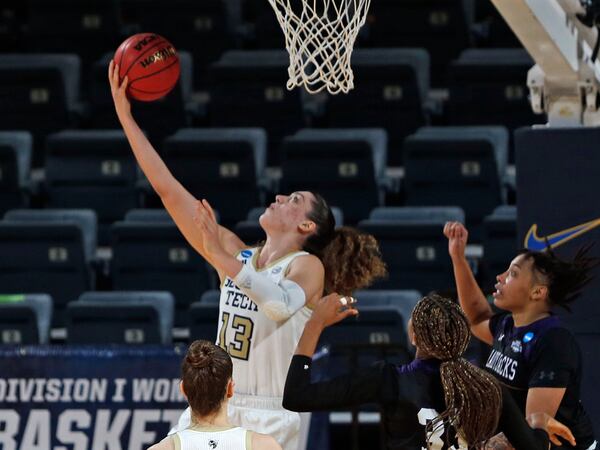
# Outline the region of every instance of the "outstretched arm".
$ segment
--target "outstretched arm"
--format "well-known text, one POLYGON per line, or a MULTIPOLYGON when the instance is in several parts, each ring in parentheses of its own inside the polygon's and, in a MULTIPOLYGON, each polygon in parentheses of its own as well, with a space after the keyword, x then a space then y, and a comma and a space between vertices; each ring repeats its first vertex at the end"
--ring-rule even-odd
POLYGON ((493 342, 493 337, 489 327, 489 320, 493 314, 492 310, 480 288, 477 283, 465 256, 465 250, 468 237, 468 232, 464 226, 458 222, 447 222, 444 228, 444 235, 448 238, 449 246, 449 253, 452 260, 456 285, 460 304, 469 321, 472 333, 481 340, 491 345, 493 342))
POLYGON ((337 294, 331 294, 320 300, 314 310, 310 320, 306 324, 290 366, 285 385, 283 403, 284 408, 294 411, 313 411, 346 408, 362 404, 380 401, 381 393, 390 389, 383 389, 384 385, 393 384, 383 382, 386 378, 385 366, 378 365, 356 370, 351 373, 337 377, 327 381, 311 383, 311 372, 312 358, 321 333, 326 327, 334 324, 350 316, 359 314, 355 309, 348 307, 352 301, 349 297, 342 297, 337 294))
MULTIPOLYGON (((188 242, 197 251, 210 263, 214 265, 204 247, 202 237, 193 220, 199 202, 175 179, 170 171, 146 137, 132 116, 130 104, 126 92, 128 81, 127 76, 120 84, 119 79, 119 68, 112 60, 109 66, 108 73, 111 89, 117 115, 137 161, 155 191, 159 196, 165 207, 188 242)), ((219 226, 219 239, 224 247, 230 254, 234 254, 245 246, 243 242, 227 229, 219 226)))

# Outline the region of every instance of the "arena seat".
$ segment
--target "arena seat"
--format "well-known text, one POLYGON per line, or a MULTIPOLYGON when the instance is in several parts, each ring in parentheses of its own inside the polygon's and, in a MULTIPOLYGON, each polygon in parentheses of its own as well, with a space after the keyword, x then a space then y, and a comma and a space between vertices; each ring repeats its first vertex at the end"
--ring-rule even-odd
POLYGON ((491 289, 496 282, 496 275, 504 272, 517 253, 519 246, 517 240, 517 212, 515 206, 504 205, 495 209, 492 214, 485 218, 483 224, 483 237, 482 242, 484 249, 484 257, 480 266, 482 273, 482 278, 483 287, 491 289))
POLYGON ((534 64, 533 60, 523 48, 517 49, 467 49, 449 66, 448 75, 449 98, 447 105, 447 115, 449 123, 457 125, 503 125, 512 130, 519 126, 528 126, 532 124, 544 122, 544 118, 533 113, 528 99, 527 72, 534 64))
POLYGON ((175 299, 175 326, 181 326, 186 323, 189 304, 199 300, 203 292, 214 285, 213 275, 203 258, 188 244, 174 223, 164 222, 141 222, 124 221, 113 224, 110 230, 113 257, 111 263, 111 276, 114 290, 158 290, 171 292, 175 299))
POLYGON ((28 206, 30 196, 31 184, 30 176, 32 152, 32 137, 30 133, 21 131, 9 131, 7 132, 0 132, 0 216, 10 209, 21 208, 28 206))
POLYGON ((415 305, 423 296, 419 291, 413 290, 358 290, 352 294, 359 301, 358 306, 362 312, 362 305, 369 306, 384 306, 397 308, 401 312, 406 328, 415 305))
POLYGON ((190 333, 190 342, 199 339, 215 342, 217 334, 219 319, 219 303, 204 303, 201 301, 191 304, 188 313, 188 322, 190 333))
POLYGON ((278 149, 283 137, 291 134, 305 125, 304 113, 300 89, 289 91, 285 88, 287 77, 287 67, 289 63, 289 57, 285 50, 264 50, 260 51, 228 51, 216 62, 211 65, 208 72, 210 96, 209 121, 212 126, 223 127, 260 127, 267 131, 269 140, 268 161, 269 165, 277 165, 279 161, 278 149))
POLYGON ((201 303, 207 305, 207 304, 214 305, 218 305, 219 304, 220 294, 220 290, 218 289, 212 289, 207 291, 202 295, 202 296, 200 300, 201 303))
POLYGON ((99 57, 105 51, 116 48, 124 37, 122 31, 120 0, 87 0, 83 2, 76 0, 27 0, 28 18, 27 28, 28 46, 32 51, 43 52, 72 53, 78 54, 86 66, 99 57))
POLYGON ((125 135, 122 131, 112 130, 95 131, 91 130, 69 130, 50 135, 46 141, 46 172, 47 208, 91 208, 96 212, 99 223, 99 243, 107 245, 109 227, 114 221, 122 219, 125 213, 139 204, 138 193, 136 189, 139 174, 136 163, 125 135))
POLYGON ((370 306, 361 305, 358 318, 345 320, 325 329, 322 334, 319 341, 319 347, 326 346, 329 350, 329 357, 325 369, 329 377, 349 372, 354 367, 366 367, 377 360, 388 359, 400 363, 406 362, 412 358, 407 347, 407 336, 405 328, 405 320, 399 309, 394 306, 370 306))
POLYGON ((406 139, 404 146, 405 175, 404 184, 407 205, 458 205, 465 211, 467 225, 469 229, 471 241, 477 242, 481 241, 481 225, 484 217, 490 214, 495 207, 506 202, 507 194, 503 184, 508 158, 509 134, 505 127, 424 127, 406 139))
POLYGON ((129 211, 125 214, 125 222, 164 223, 173 224, 174 222, 166 209, 133 209, 129 211))
POLYGON ((225 51, 234 45, 234 31, 235 19, 228 10, 229 6, 233 2, 221 0, 121 0, 122 7, 129 22, 134 23, 142 30, 149 30, 167 38, 177 49, 182 49, 190 52, 194 62, 194 84, 196 89, 206 85, 206 70, 209 64, 215 61, 225 51))
POLYGON ((443 84, 447 65, 454 58, 458 56, 459 52, 470 45, 470 28, 472 21, 472 0, 380 0, 372 3, 366 27, 362 35, 364 44, 373 47, 421 47, 427 49, 432 59, 432 74, 436 85, 443 84))
POLYGON ((385 185, 385 174, 387 146, 387 137, 384 129, 329 129, 325 130, 305 129, 284 140, 282 147, 282 178, 280 184, 280 190, 287 193, 303 190, 314 190, 320 193, 328 202, 341 208, 346 222, 352 225, 365 217, 365 212, 383 204, 385 185))
POLYGON ((261 129, 214 128, 216 129, 184 129, 164 140, 163 149, 165 162, 177 180, 198 199, 207 198, 214 208, 220 212, 222 224, 228 227, 245 218, 248 212, 253 206, 264 202, 264 193, 260 185, 264 185, 265 179, 267 140, 265 131, 261 129))
POLYGON ((389 275, 387 279, 375 282, 373 289, 415 289, 425 293, 435 290, 443 290, 454 286, 451 262, 447 250, 447 241, 443 234, 443 226, 448 221, 464 221, 464 213, 459 207, 396 207, 398 208, 375 209, 368 220, 361 221, 358 225, 359 229, 372 235, 378 240, 383 258, 386 263, 389 275))
POLYGON ((31 132, 34 138, 33 164, 37 166, 43 164, 41 149, 44 137, 51 132, 75 126, 81 119, 82 108, 79 99, 80 71, 80 60, 76 55, 58 54, 2 54, 0 58, 0 84, 2 91, 2 102, 0 102, 0 130, 26 130, 31 132))
POLYGON ((64 322, 63 312, 67 303, 77 298, 83 292, 95 287, 95 278, 92 268, 96 250, 97 218, 92 210, 13 210, 6 213, 4 219, 0 224, 0 284, 4 293, 42 292, 50 294, 54 301, 53 326, 62 326, 64 322))
POLYGON ((78 300, 68 304, 66 314, 67 336, 67 344, 170 344, 172 339, 174 304, 173 296, 167 292, 120 292, 84 292, 78 300))
POLYGON ((384 49, 358 49, 352 53, 352 66, 356 82, 355 88, 346 95, 332 95, 327 98, 327 124, 332 127, 380 127, 386 130, 389 140, 387 166, 402 166, 402 139, 426 123, 426 114, 424 106, 429 94, 430 61, 427 52, 422 49, 396 48, 384 49))
POLYGON ((0 295, 0 343, 3 344, 33 345, 38 344, 48 344, 50 327, 52 316, 52 298, 46 294, 11 294, 9 295, 0 295))

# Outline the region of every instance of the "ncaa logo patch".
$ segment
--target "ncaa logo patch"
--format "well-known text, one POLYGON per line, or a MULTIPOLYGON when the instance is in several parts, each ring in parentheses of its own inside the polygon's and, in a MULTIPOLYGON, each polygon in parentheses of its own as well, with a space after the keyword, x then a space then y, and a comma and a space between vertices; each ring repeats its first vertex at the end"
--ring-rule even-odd
POLYGON ((533 339, 534 335, 534 333, 533 332, 529 332, 525 334, 522 340, 524 342, 522 343, 527 343, 531 341, 533 339))
POLYGON ((274 268, 271 272, 271 274, 275 275, 280 273, 282 271, 282 267, 278 267, 274 268))
POLYGON ((253 253, 249 250, 243 250, 241 253, 241 255, 242 257, 247 258, 251 256, 252 254, 253 253))

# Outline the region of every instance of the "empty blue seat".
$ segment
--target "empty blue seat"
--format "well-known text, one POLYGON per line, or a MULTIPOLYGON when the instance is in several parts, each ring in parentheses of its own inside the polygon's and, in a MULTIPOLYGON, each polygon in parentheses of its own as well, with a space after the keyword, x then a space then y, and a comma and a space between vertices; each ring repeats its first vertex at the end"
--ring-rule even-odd
POLYGON ((8 295, 0 295, 0 343, 5 344, 31 345, 42 344, 47 344, 49 341, 49 334, 52 315, 52 298, 46 294, 12 294, 8 295))
POLYGON ((267 131, 269 139, 268 165, 276 165, 280 162, 277 151, 283 137, 291 134, 305 125, 304 112, 299 88, 288 92, 286 87, 289 56, 285 50, 265 50, 261 51, 228 51, 216 62, 210 66, 208 78, 210 95, 209 120, 211 125, 219 127, 260 127, 267 131))
POLYGON ((219 304, 217 303, 204 302, 200 301, 192 304, 189 309, 188 316, 188 322, 190 334, 190 341, 201 339, 216 342, 217 338, 217 333, 219 318, 219 304))
POLYGON ((383 259, 386 263, 389 275, 387 279, 375 283, 374 288, 381 289, 415 289, 425 293, 435 290, 443 290, 454 286, 454 281, 451 262, 447 250, 447 240, 443 235, 443 226, 448 221, 464 221, 464 213, 459 207, 423 207, 403 208, 389 208, 383 219, 383 209, 374 210, 370 219, 360 222, 359 227, 362 231, 372 234, 379 242, 383 259), (399 218, 394 219, 394 214, 399 218))
MULTIPOLYGON (((191 125, 194 116, 198 114, 198 105, 193 101, 192 96, 193 87, 192 83, 193 63, 190 53, 178 50, 180 62, 180 75, 178 83, 172 91, 161 99, 150 102, 133 101, 131 106, 133 115, 140 126, 158 150, 164 138, 174 133, 177 129, 191 125)), ((93 64, 89 92, 89 98, 91 110, 91 128, 102 129, 121 128, 116 115, 107 77, 107 72, 110 59, 114 56, 114 51, 104 55, 93 64)))
POLYGON ((247 213, 253 206, 264 202, 264 196, 260 184, 264 182, 266 163, 267 139, 265 130, 252 128, 230 129, 185 129, 166 139, 163 146, 165 162, 179 182, 198 198, 207 198, 212 206, 220 212, 222 225, 230 226, 246 217, 247 213))
MULTIPOLYGON (((80 119, 81 109, 79 98, 80 59, 75 55, 57 54, 3 54, 0 60, 0 81, 2 101, 0 105, 0 130, 28 130, 33 134, 35 142, 34 148, 41 148, 42 140, 48 133, 76 125, 80 119)), ((42 164, 42 153, 34 152, 34 165, 42 164)))
POLYGON ((380 0, 372 3, 362 41, 370 47, 419 47, 427 49, 432 58, 432 73, 434 82, 438 85, 444 82, 447 64, 458 55, 460 51, 470 46, 470 28, 472 21, 472 2, 464 0, 380 0))
POLYGON ((481 224, 485 216, 489 215, 495 207, 506 202, 506 190, 503 184, 508 158, 509 134, 505 127, 424 127, 406 139, 404 147, 405 153, 405 172, 404 185, 407 205, 458 205, 465 211, 467 224, 471 233, 471 240, 479 242, 481 238, 481 224))
POLYGON ((345 320, 325 329, 319 341, 319 346, 328 346, 330 355, 327 365, 328 376, 347 372, 353 367, 365 367, 377 360, 386 358, 399 363, 407 362, 412 358, 407 346, 407 336, 405 326, 405 320, 399 309, 393 306, 367 306, 361 305, 358 318, 345 320))
POLYGON ((104 52, 109 49, 115 49, 125 37, 121 33, 121 19, 120 2, 116 0, 87 0, 83 2, 76 0, 28 0, 28 26, 27 32, 30 50, 41 52, 77 53, 87 64, 98 58, 104 52))
POLYGON ((118 292, 87 292, 82 294, 77 301, 68 304, 66 314, 67 344, 170 344, 172 339, 174 304, 173 296, 167 292, 118 292))
POLYGON ((4 221, 0 222, 0 284, 4 293, 42 292, 50 294, 54 301, 53 326, 62 326, 64 322, 63 313, 67 303, 74 300, 83 292, 94 288, 95 278, 91 265, 95 257, 96 247, 96 214, 90 210, 14 210, 7 213, 4 221))
POLYGON ((331 95, 327 101, 327 122, 330 127, 380 127, 385 129, 389 137, 388 165, 397 166, 402 164, 402 139, 426 123, 424 104, 428 97, 429 85, 429 56, 424 49, 355 49, 352 55, 352 66, 356 81, 356 87, 346 95, 331 95))
POLYGON ((2 12, 0 15, 0 52, 20 52, 25 50, 25 44, 24 33, 27 11, 27 4, 20 0, 3 0, 2 5, 2 12))
POLYGON ((413 290, 360 290, 353 293, 353 296, 359 301, 358 306, 361 311, 363 306, 380 306, 395 307, 400 311, 406 326, 412 315, 412 311, 417 303, 423 296, 419 291, 413 290))
POLYGON ((535 115, 532 111, 528 98, 527 73, 534 63, 528 53, 523 49, 471 49, 463 52, 449 67, 449 97, 447 107, 448 123, 459 125, 504 125, 511 129, 545 121, 544 117, 535 115))
POLYGON ((214 285, 213 275, 204 259, 186 242, 174 223, 164 222, 133 222, 128 221, 114 223, 110 230, 113 255, 111 266, 111 276, 114 290, 158 290, 171 292, 175 299, 175 323, 178 327, 187 322, 187 311, 191 303, 199 300, 202 293, 214 285))
POLYGON ((69 130, 50 135, 46 141, 46 173, 47 207, 54 208, 91 208, 96 212, 99 223, 99 236, 101 244, 108 244, 108 228, 114 221, 122 219, 126 211, 136 207, 139 203, 136 185, 139 177, 138 168, 125 135, 122 131, 111 130, 93 131, 79 131, 69 130))
POLYGON ((192 54, 194 62, 194 82, 196 89, 206 85, 206 74, 207 66, 214 61, 226 50, 233 46, 234 17, 230 16, 228 9, 232 2, 220 0, 204 0, 199 2, 194 0, 121 0, 123 9, 130 22, 137 24, 143 30, 149 30, 165 37, 178 49, 184 49, 192 54))
POLYGON ((132 209, 125 214, 125 222, 146 222, 163 223, 174 224, 173 220, 166 209, 132 209))
POLYGON ((501 207, 496 208, 493 213, 485 218, 483 224, 483 237, 482 242, 484 249, 484 257, 480 266, 482 273, 482 282, 487 289, 491 289, 496 282, 496 275, 504 272, 507 268, 521 246, 519 245, 517 235, 517 214, 516 207, 506 205, 501 207))
POLYGON ((31 160, 32 156, 32 137, 30 133, 21 131, 7 132, 0 132, 0 216, 10 209, 26 207, 29 201, 31 160))
POLYGON ((387 145, 387 137, 384 129, 337 129, 321 130, 305 129, 285 139, 282 148, 282 177, 279 190, 286 192, 305 190, 313 190, 320 193, 329 203, 340 207, 344 214, 344 218, 347 223, 353 224, 365 217, 367 211, 383 204, 383 200, 387 145))
POLYGON ((218 305, 220 300, 220 295, 221 291, 217 289, 213 289, 206 291, 202 296, 200 300, 201 304, 209 304, 214 305, 214 304, 218 305))

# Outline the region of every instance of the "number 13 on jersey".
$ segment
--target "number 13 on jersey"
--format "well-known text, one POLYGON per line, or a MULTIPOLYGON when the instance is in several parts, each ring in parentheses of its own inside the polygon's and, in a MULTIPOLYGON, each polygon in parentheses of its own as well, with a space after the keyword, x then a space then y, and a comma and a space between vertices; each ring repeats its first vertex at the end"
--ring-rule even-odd
POLYGON ((221 318, 221 326, 217 345, 227 351, 231 357, 247 361, 249 359, 250 347, 253 333, 254 323, 250 318, 244 316, 234 315, 232 319, 230 313, 223 312, 221 318), (229 337, 231 340, 227 341, 229 337))

